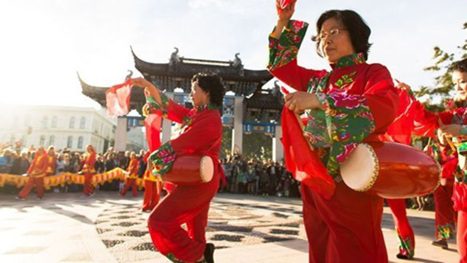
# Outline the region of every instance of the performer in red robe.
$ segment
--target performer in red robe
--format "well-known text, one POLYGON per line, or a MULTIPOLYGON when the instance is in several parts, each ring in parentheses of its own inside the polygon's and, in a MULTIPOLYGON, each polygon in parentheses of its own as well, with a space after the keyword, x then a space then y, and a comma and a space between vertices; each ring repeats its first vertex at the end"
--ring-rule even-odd
POLYGON ((458 170, 454 173, 455 181, 452 199, 454 203, 454 210, 458 212, 457 221, 457 243, 460 256, 460 262, 464 263, 467 262, 467 166, 466 162, 467 150, 467 85, 467 58, 453 64, 452 71, 452 79, 456 89, 456 99, 461 105, 456 110, 439 115, 443 124, 440 128, 445 135, 452 137, 452 141, 448 141, 448 143, 453 142, 457 145, 458 161, 458 170))
POLYGON ((47 152, 47 165, 46 174, 47 176, 54 175, 55 175, 56 171, 56 163, 57 159, 56 158, 56 154, 53 146, 49 146, 47 152))
POLYGON ((147 170, 146 170, 144 174, 144 180, 145 190, 144 194, 142 211, 144 212, 148 212, 153 210, 155 206, 159 203, 161 191, 162 189, 162 182, 157 177, 153 175, 151 171, 147 170))
MULTIPOLYGON (((150 169, 146 169, 144 173, 144 181, 145 189, 144 194, 142 212, 149 212, 153 210, 155 206, 159 203, 162 187, 162 183, 159 178, 154 175, 150 169)), ((143 156, 142 161, 147 165, 148 160, 150 153, 158 149, 161 145, 160 133, 162 120, 162 116, 155 114, 150 114, 147 112, 145 112, 146 117, 144 122, 145 126, 146 135, 149 151, 143 156)))
POLYGON ((95 168, 96 156, 96 152, 93 146, 88 144, 86 148, 87 152, 83 163, 83 166, 81 172, 85 177, 84 185, 83 187, 83 191, 84 195, 89 196, 93 195, 94 189, 94 188, 92 184, 92 179, 94 174, 96 173, 95 168))
POLYGON ((133 197, 137 197, 138 195, 137 189, 137 185, 136 181, 138 177, 138 175, 139 161, 135 152, 131 152, 130 156, 130 160, 127 168, 127 172, 128 174, 126 180, 125 185, 121 192, 121 196, 125 196, 127 192, 131 187, 132 189, 132 193, 133 197))
MULTIPOLYGON (((437 233, 441 238, 433 242, 433 245, 448 248, 447 237, 452 234, 451 224, 453 215, 448 206, 450 202, 448 200, 451 193, 449 189, 450 185, 449 181, 451 177, 455 177, 454 188, 452 193, 453 209, 458 212, 457 219, 457 242, 461 262, 467 262, 467 188, 466 183, 467 179, 466 172, 465 156, 467 152, 467 114, 466 110, 467 92, 467 59, 453 63, 452 70, 452 79, 456 89, 457 94, 455 98, 457 106, 440 113, 432 113, 425 109, 422 104, 414 100, 414 105, 411 110, 413 116, 411 121, 415 124, 413 130, 415 134, 419 135, 432 137, 435 142, 428 145, 429 151, 442 165, 442 184, 441 189, 435 192, 436 216, 437 233), (436 132, 439 133, 437 137, 436 132)), ((399 85, 410 91, 410 87, 405 82, 399 85)))
POLYGON ((27 198, 29 194, 33 187, 36 187, 36 194, 38 198, 42 199, 44 195, 44 178, 46 175, 48 164, 48 158, 47 153, 43 147, 39 147, 35 154, 34 158, 27 172, 27 174, 29 177, 28 181, 20 192, 17 198, 23 200, 27 198))
MULTIPOLYGON (((278 8, 278 22, 269 39, 270 57, 268 68, 273 75, 297 91, 286 96, 284 113, 289 110, 299 113, 305 111, 308 121, 303 132, 314 149, 319 153, 323 164, 335 181, 335 192, 330 197, 319 194, 306 185, 302 185, 303 214, 309 245, 309 262, 388 262, 387 254, 381 228, 383 201, 380 197, 352 190, 344 184, 339 172, 339 165, 361 141, 378 140, 395 118, 398 99, 389 71, 381 64, 366 64, 369 47, 368 39, 371 31, 358 14, 350 10, 333 10, 323 13, 318 20, 316 41, 318 53, 330 63, 332 71, 306 69, 297 65, 297 54, 308 26, 305 22, 290 20, 294 11, 295 2, 284 9, 278 8)), ((282 122, 283 130, 287 130, 288 122, 282 122)), ((284 143, 286 157, 290 148, 284 143)), ((299 133, 296 137, 303 135, 299 133)))
MULTIPOLYGON (((441 182, 440 186, 434 191, 435 211, 435 234, 436 240, 432 242, 433 245, 448 248, 447 240, 452 236, 455 231, 455 226, 456 216, 452 206, 451 196, 454 179, 454 171, 457 163, 457 159, 454 147, 446 144, 441 144, 435 133, 440 121, 438 115, 426 110, 422 103, 417 100, 408 85, 402 82, 398 82, 397 86, 399 95, 399 112, 398 117, 391 125, 388 129, 388 137, 393 141, 401 143, 409 144, 411 140, 412 134, 430 137, 429 141, 424 150, 427 154, 433 157, 442 167, 441 182)), ((454 110, 452 103, 445 103, 445 107, 450 111, 454 110)), ((409 234, 410 231, 403 231, 409 234)))
POLYGON ((433 194, 435 206, 435 240, 431 244, 447 249, 448 247, 448 240, 454 236, 457 217, 453 207, 452 197, 454 182, 454 173, 455 175, 458 160, 456 150, 451 148, 449 145, 443 144, 436 138, 431 138, 424 150, 437 161, 442 166, 441 181, 440 185, 433 194))
POLYGON ((220 115, 220 109, 223 103, 224 89, 220 79, 217 75, 197 74, 192 77, 192 88, 191 97, 195 108, 189 109, 177 104, 162 93, 151 83, 144 79, 133 79, 135 86, 146 87, 147 103, 146 109, 151 113, 157 113, 171 120, 183 125, 183 131, 180 136, 164 144, 150 155, 149 162, 153 168, 152 172, 157 176, 162 175, 170 171, 176 158, 185 155, 199 155, 211 157, 214 163, 214 176, 210 182, 191 186, 177 185, 161 201, 154 209, 150 215, 148 221, 149 231, 154 244, 158 251, 174 262, 213 262, 214 244, 206 244, 205 231, 207 225, 208 213, 210 202, 216 193, 219 185, 219 178, 223 175, 218 156, 221 147, 222 133, 222 125, 220 115), (187 231, 180 226, 185 222, 187 226, 187 231))
MULTIPOLYGON (((145 170, 143 180, 144 178, 144 185, 145 189, 144 194, 142 211, 144 212, 148 212, 153 210, 155 206, 159 203, 161 191, 162 189, 162 183, 160 179, 156 176, 148 169, 145 170)), ((146 162, 149 157, 150 152, 148 152, 144 158, 146 162)))
MULTIPOLYGON (((396 230, 400 242, 399 249, 399 253, 395 256, 402 259, 413 259, 415 252, 415 238, 414 233, 407 216, 405 199, 387 199, 387 202, 392 212, 396 230)), ((397 113, 397 117, 393 123, 388 128, 385 138, 388 141, 409 145, 411 145, 411 133, 412 125, 408 130, 407 127, 408 123, 404 122, 404 118, 407 113, 407 110, 410 106, 412 101, 410 97, 408 97, 406 91, 402 88, 397 90, 399 98, 399 105, 397 113)))

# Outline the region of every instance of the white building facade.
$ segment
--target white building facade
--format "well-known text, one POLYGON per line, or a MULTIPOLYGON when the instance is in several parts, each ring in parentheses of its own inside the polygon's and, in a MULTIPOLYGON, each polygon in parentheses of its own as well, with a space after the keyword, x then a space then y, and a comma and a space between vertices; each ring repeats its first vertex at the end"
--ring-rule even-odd
POLYGON ((99 111, 92 108, 69 107, 57 106, 5 106, 1 107, 2 116, 0 118, 2 125, 0 132, 0 143, 22 141, 24 147, 35 146, 46 146, 53 145, 58 149, 62 149, 66 148, 73 151, 85 151, 86 145, 90 144, 93 145, 98 153, 103 152, 109 147, 114 145, 116 126, 115 120, 108 118, 103 111, 99 111))

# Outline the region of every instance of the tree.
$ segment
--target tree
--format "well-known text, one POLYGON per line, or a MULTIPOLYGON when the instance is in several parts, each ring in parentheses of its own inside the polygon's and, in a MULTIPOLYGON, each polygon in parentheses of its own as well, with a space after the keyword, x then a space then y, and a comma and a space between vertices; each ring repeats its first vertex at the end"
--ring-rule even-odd
MULTIPOLYGON (((416 97, 428 96, 431 99, 426 101, 433 101, 433 97, 440 96, 441 98, 445 98, 449 96, 450 91, 452 91, 453 83, 451 78, 450 69, 453 62, 459 60, 463 59, 467 57, 467 38, 463 44, 457 47, 458 50, 460 50, 460 58, 456 58, 455 53, 448 53, 439 47, 434 47, 434 65, 424 68, 425 71, 428 71, 438 73, 439 75, 435 77, 435 87, 422 86, 419 91, 414 91, 416 97)), ((435 105, 425 105, 429 108, 440 108, 435 105)), ((467 30, 467 21, 463 25, 463 30, 467 30)))

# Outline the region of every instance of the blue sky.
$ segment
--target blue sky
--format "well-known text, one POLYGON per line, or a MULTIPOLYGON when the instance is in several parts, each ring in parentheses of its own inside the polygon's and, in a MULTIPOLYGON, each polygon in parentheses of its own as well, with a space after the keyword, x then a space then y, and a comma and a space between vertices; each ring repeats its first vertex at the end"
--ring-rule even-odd
MULTIPOLYGON (((96 106, 82 94, 76 73, 79 72, 86 82, 99 86, 108 86, 121 82, 129 69, 135 69, 130 46, 141 59, 151 62, 166 63, 174 47, 179 47, 181 56, 193 58, 232 60, 238 51, 246 69, 264 69, 267 59, 267 37, 276 20, 273 0, 62 0, 2 0, 0 5, 0 72, 2 80, 0 102, 7 103, 67 105, 80 106, 96 106)), ((435 0, 379 1, 298 0, 294 18, 310 22, 309 36, 314 33, 314 23, 321 13, 329 9, 352 9, 360 13, 372 29, 370 40, 373 44, 369 59, 369 63, 382 63, 388 67, 394 78, 407 82, 415 87, 433 84, 433 74, 421 70, 432 63, 433 47, 438 46, 450 52, 458 52, 456 48, 467 38, 467 30, 462 30, 463 23, 467 21, 467 5, 465 0, 439 1, 435 0)), ((316 55, 312 41, 305 41, 299 56, 299 63, 307 67, 329 69, 325 61, 316 55)))

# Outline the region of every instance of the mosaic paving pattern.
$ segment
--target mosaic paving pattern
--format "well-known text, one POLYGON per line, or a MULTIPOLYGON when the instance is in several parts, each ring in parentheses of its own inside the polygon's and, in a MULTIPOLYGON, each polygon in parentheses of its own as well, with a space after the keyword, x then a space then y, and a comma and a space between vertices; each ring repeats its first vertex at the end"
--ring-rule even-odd
MULTIPOLYGON (((216 245, 216 249, 220 249, 259 244, 261 243, 276 242, 298 239, 305 239, 305 233, 299 229, 302 221, 300 206, 284 204, 269 206, 230 202, 217 201, 212 203, 209 215, 209 222, 206 232, 207 239, 216 245)), ((133 259, 150 259, 155 250, 152 244, 147 228, 147 213, 142 213, 140 204, 115 204, 110 208, 102 212, 96 220, 96 230, 102 241, 119 262, 127 262, 133 259)))

